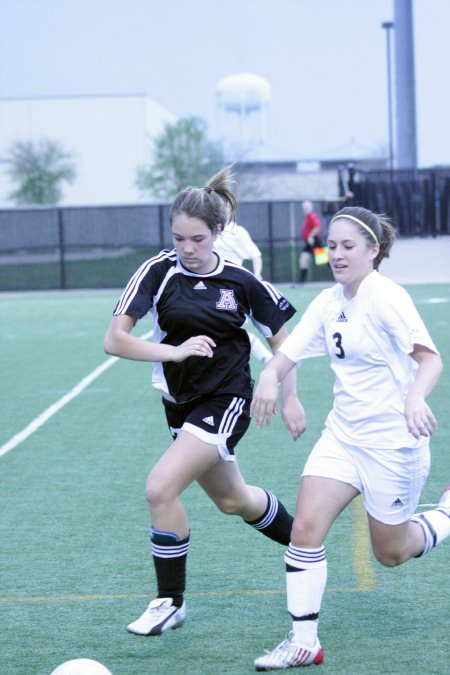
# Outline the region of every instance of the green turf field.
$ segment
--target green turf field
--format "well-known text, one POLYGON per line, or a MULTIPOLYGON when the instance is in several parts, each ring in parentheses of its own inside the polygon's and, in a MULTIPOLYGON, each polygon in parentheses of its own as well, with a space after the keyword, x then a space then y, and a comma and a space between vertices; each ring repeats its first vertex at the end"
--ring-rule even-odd
MULTIPOLYGON (((151 365, 111 359, 102 351, 103 336, 119 293, 112 291, 0 294, 1 333, 0 530, 1 552, 0 631, 1 675, 48 675, 62 661, 83 657, 97 659, 117 675, 240 675, 253 672, 253 659, 267 648, 273 648, 290 627, 285 600, 283 549, 234 518, 222 515, 195 485, 183 496, 192 526, 188 571, 188 619, 182 628, 155 638, 138 638, 124 628, 143 611, 155 587, 149 544, 149 523, 144 495, 145 478, 151 465, 170 442, 158 393, 150 387, 151 365)), ((338 520, 326 542, 329 578, 321 614, 320 637, 325 650, 325 662, 320 672, 346 675, 450 673, 449 541, 428 556, 395 569, 382 568, 369 552, 364 516, 358 499, 338 520)), ((299 389, 308 417, 308 431, 294 444, 277 417, 270 428, 258 431, 253 423, 238 450, 239 463, 248 482, 271 488, 292 511, 302 465, 321 428, 331 402, 331 373, 326 359, 315 359, 302 366, 299 389)), ((450 343, 450 289, 448 285, 408 286, 447 366, 429 401, 441 425, 432 442, 432 471, 422 496, 422 504, 436 503, 441 488, 450 481, 449 445, 450 343)), ((321 286, 303 289, 283 288, 300 313, 321 286)), ((140 334, 152 329, 150 321, 141 321, 140 334)), ((256 376, 260 364, 252 364, 256 376)))

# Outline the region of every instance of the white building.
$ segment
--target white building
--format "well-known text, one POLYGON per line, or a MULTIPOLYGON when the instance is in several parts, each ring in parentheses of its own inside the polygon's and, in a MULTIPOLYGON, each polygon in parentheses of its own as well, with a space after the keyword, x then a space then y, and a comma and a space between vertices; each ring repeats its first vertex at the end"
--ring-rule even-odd
MULTIPOLYGON (((101 205, 138 203, 142 198, 134 184, 137 166, 150 160, 153 139, 162 132, 165 124, 176 122, 175 116, 145 94, 111 96, 14 99, 0 100, 0 159, 6 153, 13 142, 19 140, 37 140, 44 137, 61 142, 66 149, 74 153, 77 169, 77 177, 73 184, 64 184, 62 205, 101 205)), ((0 163, 0 208, 14 206, 7 198, 13 187, 0 163)))

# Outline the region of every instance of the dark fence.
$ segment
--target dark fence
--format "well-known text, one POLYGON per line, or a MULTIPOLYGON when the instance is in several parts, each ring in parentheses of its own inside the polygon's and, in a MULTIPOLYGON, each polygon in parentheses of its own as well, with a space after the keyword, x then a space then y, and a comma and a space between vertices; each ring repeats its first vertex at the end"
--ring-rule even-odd
POLYGON ((391 217, 401 236, 436 236, 444 234, 450 234, 450 168, 434 169, 359 172, 354 188, 354 203, 365 206, 378 213, 385 213, 391 217))
MULTIPOLYGON (((142 262, 162 249, 172 247, 168 218, 169 204, 106 207, 35 208, 0 210, 0 290, 103 288, 123 286, 142 262)), ((298 275, 299 227, 303 216, 300 202, 243 202, 239 209, 239 220, 244 223, 263 253, 265 277, 275 281, 296 281, 298 275)), ((316 274, 323 275, 323 270, 318 270, 316 274)))
MULTIPOLYGON (((89 207, 41 207, 0 210, 0 291, 122 287, 143 261, 163 248, 170 248, 172 244, 168 218, 169 204, 152 205, 89 207)), ((433 171, 359 172, 355 183, 353 202, 392 217, 401 237, 450 235, 450 169, 433 171)), ((303 218, 301 201, 240 202, 238 221, 245 225, 263 253, 265 277, 275 282, 296 282, 298 277, 299 229, 303 218)), ((315 280, 331 279, 328 267, 312 268, 310 279, 315 280)), ((315 207, 325 220, 325 204, 318 202, 315 207)))

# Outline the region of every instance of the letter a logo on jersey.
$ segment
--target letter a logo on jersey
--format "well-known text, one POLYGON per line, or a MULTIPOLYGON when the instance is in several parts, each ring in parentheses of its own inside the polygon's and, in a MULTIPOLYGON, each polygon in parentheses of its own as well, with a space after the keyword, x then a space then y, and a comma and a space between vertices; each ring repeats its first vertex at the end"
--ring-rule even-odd
POLYGON ((216 304, 216 308, 220 309, 229 310, 237 310, 237 304, 234 297, 234 290, 221 289, 220 291, 221 295, 219 300, 216 304))

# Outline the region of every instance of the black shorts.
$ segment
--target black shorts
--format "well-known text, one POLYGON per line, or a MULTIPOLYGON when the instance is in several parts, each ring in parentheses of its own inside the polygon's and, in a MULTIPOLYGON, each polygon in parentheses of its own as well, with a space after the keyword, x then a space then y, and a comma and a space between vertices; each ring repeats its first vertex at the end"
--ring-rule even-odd
POLYGON ((163 402, 168 425, 174 439, 182 429, 191 433, 204 442, 217 446, 220 456, 224 459, 230 461, 234 460, 234 449, 249 427, 250 421, 250 400, 228 394, 202 396, 186 403, 178 404, 169 401, 163 398, 163 402))
POLYGON ((311 254, 312 255, 314 255, 314 248, 321 247, 325 246, 324 245, 319 237, 315 237, 313 245, 309 244, 309 242, 308 241, 304 242, 303 249, 302 247, 302 252, 307 252, 311 254))

